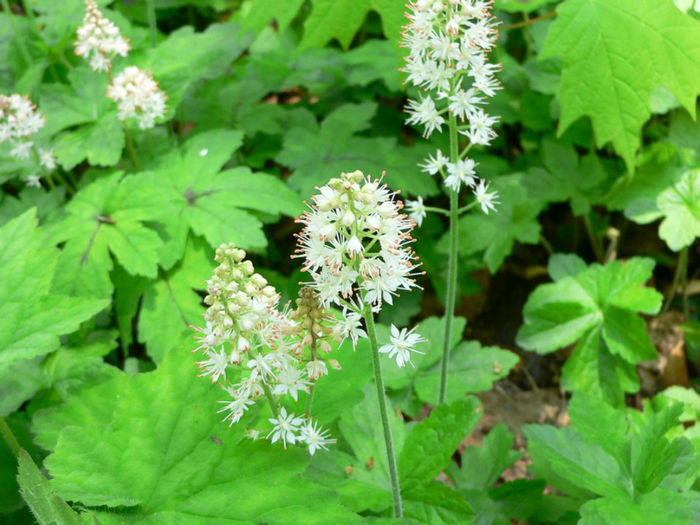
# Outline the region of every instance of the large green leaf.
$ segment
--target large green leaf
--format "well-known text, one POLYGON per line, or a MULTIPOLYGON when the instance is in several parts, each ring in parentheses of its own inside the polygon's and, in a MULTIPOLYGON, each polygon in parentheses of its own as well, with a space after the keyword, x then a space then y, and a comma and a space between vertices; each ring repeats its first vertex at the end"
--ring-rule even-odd
MULTIPOLYGON (((698 493, 690 490, 700 471, 700 460, 689 441, 683 436, 668 438, 668 431, 680 423, 679 416, 682 412, 682 404, 669 405, 660 411, 641 414, 642 420, 637 427, 629 425, 623 409, 616 410, 590 395, 576 392, 571 403, 572 426, 559 429, 549 426, 527 425, 524 430, 528 440, 528 451, 534 462, 531 470, 565 493, 585 500, 600 497, 582 507, 582 516, 596 516, 598 511, 606 515, 598 522, 588 520, 584 523, 614 523, 609 512, 614 502, 619 502, 618 512, 623 513, 627 505, 644 507, 646 502, 656 501, 660 494, 673 492, 679 496, 679 501, 689 502, 697 499, 698 493)), ((649 509, 650 516, 643 522, 655 523, 663 521, 660 509, 649 509)), ((636 514, 641 509, 630 509, 636 514)))
POLYGON ((139 179, 147 192, 157 193, 160 201, 159 206, 149 214, 149 219, 162 223, 163 235, 167 240, 160 253, 161 263, 166 269, 170 268, 182 257, 189 229, 205 238, 214 249, 224 242, 235 242, 239 247, 247 249, 261 249, 268 244, 262 230, 263 222, 247 209, 270 214, 284 213, 288 215, 297 215, 303 208, 302 199, 286 187, 280 179, 264 173, 252 173, 248 168, 239 167, 219 172, 242 142, 242 132, 226 130, 213 130, 198 134, 188 140, 181 150, 175 150, 156 160, 154 172, 140 174, 139 179))
POLYGON ((560 95, 562 106, 560 133, 585 114, 591 118, 597 142, 601 146, 610 141, 625 160, 629 169, 633 170, 636 151, 640 144, 640 129, 650 116, 650 97, 657 86, 666 86, 691 114, 695 115, 696 98, 700 92, 700 22, 680 12, 670 0, 567 0, 557 8, 558 17, 550 29, 540 58, 561 57, 566 61, 560 95))
MULTIPOLYGON (((470 254, 484 251, 483 259, 490 272, 494 274, 512 251, 515 241, 530 244, 538 244, 541 228, 537 218, 545 203, 537 198, 529 198, 523 184, 524 174, 515 174, 496 178, 491 187, 498 191, 500 203, 496 212, 486 215, 479 210, 459 219, 459 243, 461 253, 470 254)), ((447 247, 446 237, 440 242, 443 248, 447 247)))
POLYGON ((201 324, 204 311, 201 298, 195 290, 206 290, 206 280, 210 278, 213 270, 213 257, 202 241, 190 238, 183 259, 170 271, 161 273, 161 279, 149 283, 145 289, 138 324, 138 340, 145 343, 149 356, 157 363, 161 362, 170 350, 176 349, 180 351, 194 348, 193 333, 191 326, 201 324))
POLYGON ((452 456, 460 443, 468 436, 478 423, 482 410, 479 400, 474 397, 466 397, 448 404, 443 404, 435 408, 431 413, 429 417, 421 421, 414 426, 407 438, 399 460, 399 469, 401 480, 425 482, 432 480, 443 470, 447 468, 452 456))
POLYGON ((640 387, 633 367, 640 361, 655 359, 657 354, 646 332, 646 323, 635 312, 655 314, 661 306, 661 294, 643 285, 651 276, 654 263, 650 258, 632 258, 623 264, 617 261, 602 266, 596 263, 586 267, 581 260, 573 256, 563 256, 556 254, 550 263, 550 270, 556 282, 539 286, 529 297, 523 311, 525 323, 518 332, 517 343, 524 348, 542 353, 548 353, 579 341, 563 370, 562 383, 566 388, 585 391, 592 389, 614 403, 621 403, 623 392, 634 392, 640 387))
POLYGON ((357 133, 369 129, 378 106, 374 103, 365 102, 361 104, 344 104, 329 114, 319 126, 290 129, 285 135, 282 150, 276 157, 276 161, 295 170, 288 179, 290 185, 304 195, 312 195, 315 186, 323 185, 331 178, 341 173, 359 170, 378 178, 386 170, 386 181, 392 189, 400 189, 410 195, 432 195, 438 192, 434 179, 419 171, 416 165, 426 153, 425 144, 409 148, 398 145, 394 137, 371 137, 357 136, 357 133))
POLYGON ((15 409, 38 389, 44 380, 38 366, 41 358, 57 349, 61 343, 59 337, 77 330, 80 324, 93 316, 108 305, 108 301, 63 296, 50 293, 51 282, 59 253, 54 246, 46 242, 45 232, 37 227, 36 210, 31 209, 0 228, 0 265, 3 269, 0 280, 0 382, 2 395, 0 403, 0 417, 4 417, 15 409))
MULTIPOLYGON (((52 478, 51 485, 59 496, 95 508, 87 511, 104 523, 205 523, 218 522, 287 524, 291 522, 324 523, 331 521, 353 522, 353 515, 338 505, 337 498, 329 491, 299 476, 309 463, 308 455, 300 449, 292 448, 286 451, 263 440, 249 441, 241 428, 230 429, 216 413, 216 401, 222 394, 196 375, 189 352, 171 352, 156 371, 131 377, 123 374, 102 388, 107 397, 84 397, 78 393, 74 404, 83 403, 81 410, 98 416, 75 419, 61 430, 53 453, 44 462, 52 478)), ((41 427, 59 427, 52 420, 52 412, 47 410, 42 418, 41 427)))
POLYGON ((145 186, 139 176, 122 177, 122 173, 118 172, 97 180, 80 191, 66 206, 67 217, 59 224, 55 234, 57 241, 66 241, 59 260, 54 290, 70 295, 106 298, 112 294, 112 284, 108 276, 112 268, 111 252, 130 274, 153 278, 157 276, 158 254, 162 241, 156 232, 141 223, 158 208, 159 193, 157 189, 145 186))
POLYGON ((667 525, 685 525, 698 522, 700 518, 700 494, 696 492, 681 494, 671 491, 660 489, 651 493, 642 495, 635 499, 628 497, 607 497, 590 501, 581 506, 580 510, 581 516, 580 525, 637 525, 641 523, 663 523, 667 525))

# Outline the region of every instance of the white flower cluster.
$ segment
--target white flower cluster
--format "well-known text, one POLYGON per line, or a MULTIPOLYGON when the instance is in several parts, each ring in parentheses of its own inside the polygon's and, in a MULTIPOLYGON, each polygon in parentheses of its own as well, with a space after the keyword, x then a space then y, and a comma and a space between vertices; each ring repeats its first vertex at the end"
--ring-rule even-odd
MULTIPOLYGON (((13 94, 9 96, 0 95, 0 144, 7 141, 11 144, 10 155, 15 158, 22 160, 29 159, 33 152, 38 158, 39 165, 50 171, 56 167, 56 160, 52 149, 46 149, 36 148, 31 136, 39 131, 45 125, 46 119, 39 111, 37 107, 25 96, 13 94)), ((27 185, 39 187, 41 175, 29 175, 25 180, 27 185)))
MULTIPOLYGON (((415 253, 408 247, 414 240, 411 235, 415 222, 400 212, 403 205, 386 186, 359 171, 344 173, 319 189, 319 193, 311 198, 315 204, 296 221, 305 225, 299 237, 296 257, 303 258, 303 270, 309 273, 313 281, 309 284, 315 289, 323 306, 338 305, 343 309, 343 320, 340 324, 343 337, 349 337, 355 346, 359 338, 368 337, 361 324, 365 304, 372 305, 372 312, 379 312, 384 301, 391 305, 399 290, 409 290, 417 286, 413 278, 418 274, 415 253)), ((401 367, 407 360, 397 358, 401 367)), ((407 353, 401 352, 403 358, 407 353)))
MULTIPOLYGON (((213 382, 219 382, 231 397, 221 410, 231 425, 238 422, 258 398, 279 398, 288 394, 297 402, 299 391, 308 391, 313 382, 327 373, 326 360, 332 367, 339 368, 336 361, 323 359, 316 350, 326 353, 332 351, 328 339, 339 341, 338 331, 329 323, 330 315, 318 308, 318 301, 311 290, 305 291, 297 302, 298 308, 293 311, 278 309, 279 296, 261 275, 255 273, 253 264, 245 259, 246 253, 231 244, 224 244, 217 249, 216 260, 219 264, 209 282, 205 302, 209 306, 205 315, 206 327, 197 328, 199 345, 194 351, 201 350, 205 358, 198 363, 202 376, 210 376, 213 382)), ((281 434, 271 433, 273 442, 280 438, 286 443, 307 443, 312 454, 316 448, 323 448, 332 441, 310 421, 302 427, 303 418, 287 419, 284 407, 279 410, 284 416, 275 421, 281 434), (303 430, 299 436, 294 435, 297 430, 303 430)))
POLYGON ((129 66, 116 76, 107 89, 107 97, 115 101, 118 107, 118 116, 121 121, 133 117, 137 119, 141 129, 153 128, 155 119, 164 116, 166 105, 166 94, 158 88, 158 84, 152 77, 150 73, 133 66, 129 66))
MULTIPOLYGON (((458 132, 468 137, 471 144, 488 145, 496 136, 493 127, 499 120, 487 114, 482 107, 486 102, 486 98, 494 96, 500 85, 494 74, 500 69, 499 65, 489 63, 487 54, 494 46, 497 36, 496 25, 490 11, 492 2, 479 0, 416 0, 409 3, 409 22, 404 31, 403 45, 410 49, 403 71, 408 74, 408 81, 428 91, 418 100, 409 100, 406 110, 409 114, 408 123, 424 126, 426 137, 436 130, 441 132, 450 112, 458 121, 458 132)), ((451 161, 438 151, 436 157, 429 157, 422 169, 431 174, 442 173, 447 186, 458 191, 462 184, 475 189, 477 185, 474 160, 466 158, 451 161)), ((497 194, 484 192, 476 195, 485 213, 494 208, 497 194)))
POLYGON ((75 53, 89 60, 90 65, 94 71, 108 71, 111 67, 111 60, 116 55, 126 57, 130 48, 128 42, 120 33, 119 28, 102 14, 95 0, 86 0, 86 11, 82 25, 77 30, 78 40, 75 44, 75 53))

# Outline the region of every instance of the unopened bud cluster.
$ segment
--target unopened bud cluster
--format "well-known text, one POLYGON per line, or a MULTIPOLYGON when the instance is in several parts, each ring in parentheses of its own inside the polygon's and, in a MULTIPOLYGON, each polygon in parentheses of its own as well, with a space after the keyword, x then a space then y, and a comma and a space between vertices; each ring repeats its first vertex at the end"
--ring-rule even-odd
MULTIPOLYGON (((278 307, 280 296, 264 277, 255 272, 252 262, 245 259, 246 253, 232 243, 220 246, 216 252, 216 260, 219 264, 207 285, 205 328, 197 328, 199 345, 194 351, 201 350, 205 358, 198 363, 202 376, 210 376, 213 382, 219 382, 231 397, 220 411, 225 413, 224 422, 237 423, 254 403, 262 397, 274 397, 276 403, 287 394, 297 402, 300 391, 308 392, 312 383, 327 372, 326 362, 315 354, 316 347, 324 353, 331 350, 327 339, 339 338, 328 325, 328 314, 319 312, 308 295, 303 296, 294 312, 280 311, 278 307), (307 342, 312 345, 307 353, 307 342)), ((322 448, 331 440, 310 420, 290 416, 287 422, 286 410, 282 408, 272 431, 273 440, 282 439, 285 444, 306 443, 311 454, 318 448, 322 448), (314 441, 314 446, 303 437, 309 435, 314 441)))
MULTIPOLYGON (((487 145, 497 136, 493 128, 498 119, 487 114, 482 107, 501 87, 493 74, 500 70, 500 65, 489 63, 487 53, 494 47, 497 36, 496 25, 490 11, 492 2, 477 0, 416 0, 409 3, 408 24, 405 28, 402 44, 410 49, 403 71, 408 74, 408 81, 426 90, 419 100, 410 100, 406 109, 409 114, 408 123, 424 126, 424 135, 429 136, 434 130, 441 131, 450 114, 456 120, 458 132, 466 136, 472 144, 487 145)), ((476 162, 462 155, 454 159, 448 159, 438 150, 436 156, 428 158, 422 169, 432 175, 441 173, 447 186, 456 191, 464 184, 472 189, 484 212, 494 208, 497 196, 494 192, 487 192, 488 186, 475 175, 476 162)), ((419 210, 413 218, 422 218, 423 210, 419 210)))
POLYGON ((78 28, 77 33, 78 39, 75 43, 75 53, 88 60, 93 70, 98 71, 108 71, 111 67, 111 60, 116 55, 126 57, 130 48, 127 40, 121 35, 118 27, 112 22, 103 16, 95 0, 86 0, 86 11, 83 21, 83 25, 78 28))
MULTIPOLYGON (((0 143, 9 142, 11 148, 9 154, 16 159, 25 160, 30 158, 33 153, 39 165, 50 171, 56 167, 56 160, 51 149, 36 148, 32 136, 44 127, 46 120, 35 105, 25 96, 13 94, 9 96, 0 95, 0 143)), ((34 186, 40 186, 40 175, 31 175, 26 178, 27 185, 34 186)))
POLYGON ((94 0, 86 0, 86 12, 83 24, 77 31, 78 39, 75 43, 75 53, 89 60, 94 71, 107 71, 111 79, 105 95, 117 103, 118 117, 122 122, 132 117, 136 119, 141 129, 153 128, 156 119, 165 115, 167 96, 159 87, 151 72, 132 66, 127 67, 113 78, 110 71, 112 59, 117 55, 124 57, 128 56, 129 46, 127 40, 121 36, 119 28, 102 14, 94 0))

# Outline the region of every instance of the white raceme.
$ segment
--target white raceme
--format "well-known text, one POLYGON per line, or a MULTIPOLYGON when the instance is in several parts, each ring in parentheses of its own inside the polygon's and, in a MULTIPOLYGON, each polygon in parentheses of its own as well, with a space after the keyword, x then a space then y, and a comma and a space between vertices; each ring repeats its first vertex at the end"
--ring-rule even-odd
MULTIPOLYGON (((482 108, 501 86, 494 75, 500 70, 500 65, 488 63, 488 52, 493 49, 497 38, 496 23, 490 12, 492 2, 475 0, 415 0, 408 3, 408 23, 403 34, 403 44, 409 51, 403 71, 407 74, 407 81, 423 90, 419 100, 409 100, 406 110, 409 115, 407 123, 423 126, 423 134, 427 137, 449 122, 451 127, 468 138, 471 144, 488 145, 497 136, 493 128, 499 119, 489 115, 482 108)), ((443 176, 444 182, 451 190, 459 191, 464 184, 476 192, 478 178, 474 172, 475 162, 461 155, 448 159, 438 150, 435 156, 430 156, 420 168, 432 175, 439 173, 443 176)), ((494 209, 493 205, 496 201, 492 199, 487 209, 494 209)))
POLYGON ((156 119, 164 116, 166 108, 166 94, 158 87, 158 83, 154 81, 151 74, 134 66, 129 66, 116 76, 107 89, 107 97, 115 101, 118 109, 118 119, 123 120, 130 118, 136 118, 141 129, 153 128, 156 119))
POLYGON ((94 71, 110 71, 112 58, 116 55, 126 57, 130 48, 128 42, 120 33, 119 28, 103 16, 95 0, 86 0, 86 12, 82 24, 77 31, 78 40, 74 43, 76 54, 88 60, 94 71))

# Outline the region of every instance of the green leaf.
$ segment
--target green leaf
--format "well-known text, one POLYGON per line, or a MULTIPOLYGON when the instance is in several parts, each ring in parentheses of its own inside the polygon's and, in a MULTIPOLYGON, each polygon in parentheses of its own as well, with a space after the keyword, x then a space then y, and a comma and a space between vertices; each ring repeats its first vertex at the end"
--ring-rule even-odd
POLYGON ((57 524, 64 525, 74 525, 88 523, 88 519, 83 519, 79 514, 72 510, 70 506, 53 492, 46 477, 39 470, 30 456, 25 450, 21 450, 19 458, 19 472, 18 479, 22 496, 29 506, 37 521, 41 525, 57 524))
POLYGON ((414 480, 422 482, 430 481, 446 468, 459 444, 470 434, 478 422, 482 408, 478 399, 474 397, 467 397, 448 404, 443 404, 433 409, 429 417, 421 421, 413 427, 405 442, 399 461, 399 472, 402 480, 414 480))
POLYGON ((309 47, 321 47, 334 38, 339 41, 342 47, 347 49, 363 22, 367 14, 371 10, 376 11, 381 17, 384 35, 394 44, 397 49, 400 41, 402 28, 405 24, 405 7, 402 3, 391 0, 313 0, 311 12, 305 22, 304 27, 304 36, 299 46, 302 50, 309 47))
POLYGON ((190 237, 182 261, 160 279, 149 283, 144 293, 138 324, 138 335, 139 341, 146 344, 147 353, 156 363, 160 363, 171 350, 182 351, 194 349, 193 338, 194 333, 191 326, 201 324, 204 311, 201 298, 195 290, 206 290, 206 280, 210 278, 213 270, 213 257, 203 242, 190 237))
POLYGON ((700 92, 700 22, 682 13, 669 0, 567 0, 557 8, 558 17, 550 29, 540 58, 560 57, 565 60, 561 91, 562 115, 559 129, 561 133, 580 117, 586 115, 591 118, 597 142, 601 146, 610 141, 625 160, 629 170, 633 172, 635 153, 640 144, 640 129, 650 116, 650 96, 656 87, 662 85, 668 88, 691 115, 695 115, 696 98, 700 92))
POLYGON ((60 344, 59 337, 77 330, 80 324, 93 316, 108 305, 107 301, 69 297, 50 294, 50 287, 58 255, 53 245, 47 244, 43 230, 37 228, 36 209, 31 209, 0 228, 0 266, 3 270, 0 280, 0 362, 1 376, 10 383, 2 382, 3 386, 10 384, 12 388, 7 399, 3 396, 1 417, 6 416, 34 393, 42 382, 38 368, 39 358, 56 350, 60 344))
POLYGON ((247 5, 248 12, 243 12, 240 20, 242 31, 251 30, 259 32, 267 25, 270 20, 275 19, 280 32, 284 32, 299 11, 305 0, 289 0, 284 2, 280 2, 276 0, 258 0, 247 5))
MULTIPOLYGON (((74 403, 82 402, 82 411, 96 413, 98 417, 75 420, 61 431, 54 451, 44 462, 53 479, 51 483, 58 496, 90 506, 122 506, 111 511, 97 509, 88 512, 104 523, 173 523, 178 521, 196 524, 217 521, 281 524, 290 522, 324 523, 328 521, 353 522, 354 515, 340 506, 332 493, 299 476, 309 463, 308 455, 300 449, 283 450, 265 441, 246 440, 242 429, 229 429, 216 413, 216 400, 221 396, 207 381, 197 377, 189 352, 171 352, 154 372, 129 377, 122 373, 111 385, 114 394, 103 399, 78 397, 74 403)), ((50 412, 45 412, 42 424, 57 427, 50 412)))
MULTIPOLYGON (((537 219, 544 206, 544 202, 528 197, 523 185, 523 174, 514 174, 497 178, 492 184, 493 188, 498 191, 500 202, 497 211, 487 215, 478 210, 460 219, 459 228, 459 245, 461 254, 471 254, 484 251, 483 260, 492 274, 496 272, 506 258, 512 251, 515 241, 530 244, 538 244, 541 227, 537 219)), ((446 237, 441 242, 443 247, 446 246, 446 237)))
POLYGON ((495 0, 494 5, 495 9, 512 13, 519 12, 529 13, 534 11, 549 3, 552 3, 556 0, 495 0))
POLYGON ((386 170, 385 182, 393 189, 400 189, 411 195, 431 196, 438 192, 436 184, 430 176, 419 172, 416 165, 424 156, 426 148, 397 146, 395 137, 361 137, 355 135, 372 127, 370 122, 375 115, 377 104, 368 102, 360 104, 345 104, 330 113, 320 125, 313 128, 292 128, 286 133, 281 152, 275 157, 278 162, 295 170, 288 180, 291 187, 303 195, 312 195, 315 186, 322 185, 342 172, 360 171, 378 177, 386 170))
POLYGON ((625 478, 615 457, 609 454, 598 444, 584 438, 580 433, 569 427, 558 429, 542 425, 526 425, 523 430, 528 440, 528 452, 541 471, 551 471, 569 483, 589 491, 594 494, 625 496, 632 493, 632 481, 625 478))
POLYGON ((556 282, 539 286, 529 297, 523 312, 525 322, 518 332, 517 343, 524 348, 542 353, 548 353, 579 341, 576 348, 564 367, 562 381, 567 387, 577 390, 593 389, 614 403, 621 402, 623 392, 632 392, 639 388, 634 366, 641 361, 654 359, 657 354, 646 332, 646 322, 634 312, 652 314, 658 312, 663 297, 654 290, 643 286, 651 276, 654 264, 651 259, 635 257, 622 265, 618 260, 603 266, 596 263, 584 268, 580 260, 557 254, 552 258, 550 269, 556 282))
POLYGON ((238 131, 213 130, 198 134, 187 141, 182 151, 172 151, 157 161, 158 167, 154 173, 139 174, 139 179, 145 191, 157 194, 160 201, 159 206, 151 210, 148 217, 163 224, 163 235, 167 240, 160 253, 163 266, 169 268, 182 257, 188 230, 205 237, 214 249, 224 242, 235 242, 239 247, 247 249, 261 249, 268 244, 262 230, 263 222, 246 209, 270 214, 283 213, 291 216, 299 214, 303 207, 302 200, 276 177, 262 173, 252 173, 248 168, 239 167, 219 172, 242 142, 242 133, 238 131))
POLYGON ((413 483, 405 489, 404 502, 404 512, 406 518, 414 520, 418 523, 426 523, 443 525, 462 525, 471 523, 474 513, 470 505, 458 491, 453 490, 445 484, 435 481, 421 483, 413 483))
POLYGON ((659 489, 649 494, 645 494, 635 499, 627 497, 606 497, 587 502, 580 509, 581 516, 580 525, 637 525, 641 523, 663 523, 669 525, 684 525, 697 522, 700 517, 700 497, 697 492, 682 494, 666 490, 659 489))
POLYGON ((451 476, 459 490, 468 489, 486 490, 492 487, 504 471, 522 457, 523 453, 512 450, 514 437, 505 424, 501 423, 491 429, 483 440, 481 446, 470 446, 466 448, 461 457, 461 468, 450 468, 451 476))
MULTIPOLYGON (((625 209, 625 216, 643 225, 662 218, 659 228, 659 235, 668 245, 671 250, 678 251, 693 244, 700 235, 700 169, 679 168, 672 165, 664 167, 662 179, 667 185, 658 188, 658 181, 643 195, 631 200, 625 209)), ((659 180, 658 169, 653 172, 655 179, 659 180)), ((648 170, 642 176, 653 173, 648 170)))
POLYGON ((523 181, 527 188, 528 193, 531 197, 548 202, 570 201, 573 212, 578 216, 589 212, 591 205, 597 202, 601 197, 602 192, 601 183, 605 181, 607 175, 598 157, 592 153, 580 159, 573 146, 559 143, 552 140, 544 140, 544 161, 545 167, 536 167, 530 168, 523 181))
MULTIPOLYGON (((450 354, 449 373, 447 387, 446 400, 450 402, 461 398, 467 393, 474 393, 489 390, 494 382, 508 375, 509 371, 519 362, 519 357, 511 352, 494 346, 482 347, 477 341, 461 342, 450 354)), ((423 401, 432 403, 437 399, 440 380, 440 362, 420 374, 415 383, 416 392, 423 401)))
POLYGON ((56 234, 58 239, 67 241, 59 260, 54 290, 70 295, 107 298, 112 294, 112 284, 109 279, 112 263, 109 253, 114 254, 126 271, 131 274, 154 278, 157 274, 158 252, 163 243, 157 233, 141 224, 159 197, 155 189, 145 188, 139 175, 122 178, 122 173, 118 172, 97 180, 80 191, 66 206, 67 217, 61 222, 56 234))

